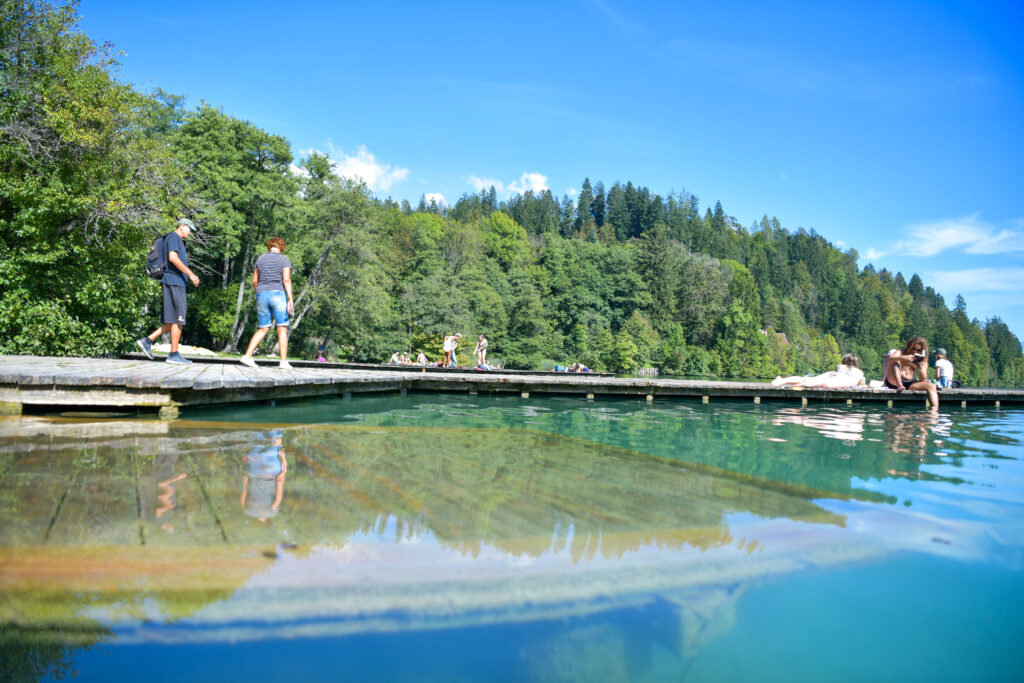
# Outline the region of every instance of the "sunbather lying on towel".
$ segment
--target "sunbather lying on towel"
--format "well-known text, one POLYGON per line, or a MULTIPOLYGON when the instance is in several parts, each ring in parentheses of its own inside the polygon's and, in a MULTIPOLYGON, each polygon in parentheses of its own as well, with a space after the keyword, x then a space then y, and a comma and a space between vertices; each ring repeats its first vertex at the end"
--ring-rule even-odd
POLYGON ((837 366, 836 370, 818 375, 808 377, 804 376, 776 377, 771 383, 772 387, 795 386, 809 388, 823 388, 840 389, 853 388, 864 384, 864 374, 859 368, 858 358, 852 354, 846 354, 843 358, 841 364, 837 366))

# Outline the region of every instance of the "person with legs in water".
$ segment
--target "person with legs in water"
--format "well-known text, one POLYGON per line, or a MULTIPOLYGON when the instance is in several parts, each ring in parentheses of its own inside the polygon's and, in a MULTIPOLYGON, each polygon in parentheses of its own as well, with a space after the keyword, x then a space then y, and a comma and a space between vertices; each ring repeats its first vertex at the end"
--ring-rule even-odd
POLYGON ((883 381, 886 386, 899 392, 904 390, 925 391, 929 394, 930 408, 938 408, 938 393, 934 384, 927 380, 927 370, 928 342, 923 338, 915 335, 907 343, 903 349, 893 349, 887 355, 883 363, 883 381))

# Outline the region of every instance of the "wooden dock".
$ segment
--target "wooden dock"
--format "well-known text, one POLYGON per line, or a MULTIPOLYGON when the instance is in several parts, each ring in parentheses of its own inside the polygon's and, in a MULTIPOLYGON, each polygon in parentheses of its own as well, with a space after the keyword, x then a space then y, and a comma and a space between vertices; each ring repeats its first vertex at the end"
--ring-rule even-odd
MULTIPOLYGON (((201 361, 180 365, 131 358, 112 359, 0 356, 0 413, 19 414, 26 407, 153 408, 166 417, 176 417, 178 407, 332 395, 349 396, 356 393, 414 391, 517 394, 526 399, 531 395, 566 394, 593 399, 600 396, 631 397, 652 401, 671 397, 707 401, 726 399, 753 401, 772 400, 857 403, 872 402, 924 405, 926 393, 866 389, 843 390, 773 388, 766 383, 677 380, 650 378, 624 378, 563 373, 509 374, 498 371, 428 373, 421 370, 398 371, 362 370, 321 367, 299 367, 282 371, 273 364, 252 369, 233 363, 201 361)), ((943 406, 966 406, 1024 404, 1024 390, 990 389, 950 389, 941 391, 943 406)))

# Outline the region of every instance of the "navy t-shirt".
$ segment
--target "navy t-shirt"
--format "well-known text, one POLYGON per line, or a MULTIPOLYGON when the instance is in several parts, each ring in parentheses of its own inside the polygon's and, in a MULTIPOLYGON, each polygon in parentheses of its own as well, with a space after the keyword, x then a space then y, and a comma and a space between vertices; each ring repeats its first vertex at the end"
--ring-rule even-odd
MULTIPOLYGON (((165 253, 169 255, 172 251, 177 253, 182 263, 188 268, 188 259, 184 241, 176 232, 170 232, 164 239, 164 247, 165 253)), ((182 287, 186 287, 187 279, 183 272, 168 260, 161 281, 163 284, 182 287)))

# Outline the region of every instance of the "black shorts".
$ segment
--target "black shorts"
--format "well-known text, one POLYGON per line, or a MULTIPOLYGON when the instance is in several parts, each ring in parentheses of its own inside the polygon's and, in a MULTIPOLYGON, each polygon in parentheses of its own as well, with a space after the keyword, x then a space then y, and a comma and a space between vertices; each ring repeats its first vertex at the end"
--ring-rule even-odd
MULTIPOLYGON (((913 380, 901 379, 903 385, 902 389, 907 389, 918 380, 913 380)), ((887 377, 884 382, 887 387, 893 389, 900 390, 900 387, 895 386, 891 384, 889 379, 887 377)))
POLYGON ((175 324, 184 326, 186 322, 187 305, 186 304, 186 291, 184 287, 181 287, 163 284, 162 317, 162 324, 175 324))

